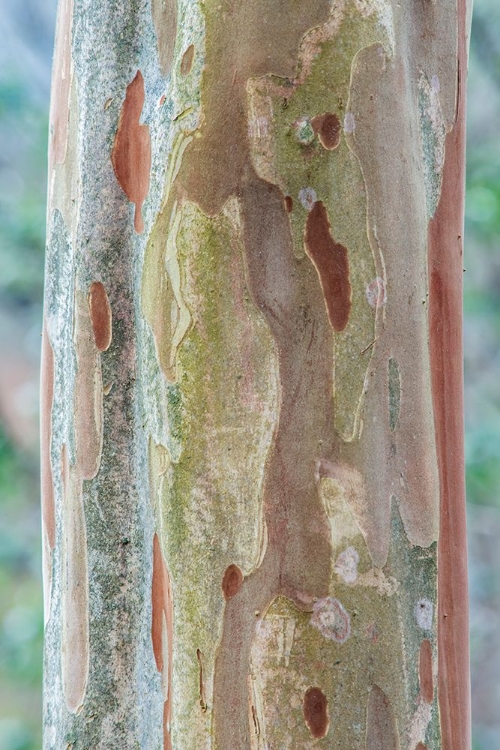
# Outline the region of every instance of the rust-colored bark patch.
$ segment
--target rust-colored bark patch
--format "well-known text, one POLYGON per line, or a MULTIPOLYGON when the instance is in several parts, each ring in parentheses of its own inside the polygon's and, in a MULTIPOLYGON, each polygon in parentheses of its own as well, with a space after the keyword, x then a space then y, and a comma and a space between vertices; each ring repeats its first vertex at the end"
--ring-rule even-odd
POLYGON ((400 750, 400 746, 394 714, 389 700, 386 694, 375 684, 370 693, 368 704, 366 734, 366 750, 400 750))
POLYGON ((334 241, 331 235, 331 229, 326 209, 322 201, 316 201, 313 206, 307 218, 305 233, 305 243, 306 251, 316 267, 323 292, 331 327, 338 332, 343 331, 348 322, 351 308, 351 286, 349 276, 349 266, 347 250, 343 245, 334 241))
POLYGON ((322 146, 328 150, 333 150, 339 145, 342 128, 339 118, 335 113, 326 113, 315 116, 311 122, 314 131, 317 135, 322 146))
POLYGON ((222 582, 222 588, 225 599, 228 600, 235 596, 241 588, 244 579, 242 571, 237 565, 231 564, 225 571, 222 582))
POLYGON ((159 60, 163 75, 167 76, 170 72, 172 65, 174 50, 177 28, 177 0, 152 0, 152 16, 156 31, 159 60))
POLYGON ((163 673, 166 669, 166 677, 163 681, 165 696, 163 716, 164 734, 164 750, 172 750, 170 729, 172 705, 172 689, 171 685, 172 675, 173 615, 173 605, 170 578, 164 560, 158 536, 155 532, 153 540, 152 610, 152 626, 151 630, 153 650, 157 670, 163 673))
POLYGON ((100 351, 106 351, 110 346, 112 335, 112 318, 111 309, 105 287, 101 282, 93 282, 90 288, 89 295, 89 306, 91 319, 96 347, 100 351))
POLYGON ((426 639, 421 643, 419 661, 419 679, 421 696, 426 703, 432 703, 434 695, 432 663, 432 647, 430 641, 426 639))
POLYGON ((153 543, 153 567, 152 590, 152 638, 155 660, 158 671, 163 671, 164 667, 163 638, 163 621, 164 615, 167 623, 171 620, 171 605, 172 607, 169 579, 161 550, 159 539, 155 533, 153 543))
POLYGON ((427 746, 424 743, 420 742, 419 742, 416 748, 416 750, 427 750, 427 746))
POLYGON ((191 44, 185 51, 182 57, 180 67, 180 71, 183 76, 188 75, 191 71, 194 59, 195 51, 195 47, 191 44))
POLYGON ((329 725, 328 710, 328 700, 319 687, 310 687, 304 695, 303 706, 304 719, 313 737, 319 739, 325 737, 328 731, 329 725))
POLYGON ((429 224, 429 329, 432 393, 440 485, 440 521, 438 551, 438 696, 443 750, 465 750, 470 747, 470 699, 469 642, 464 469, 463 428, 462 291, 462 252, 465 145, 465 88, 467 65, 467 2, 458 0, 458 94, 455 126, 446 138, 441 194, 436 212, 429 224))
POLYGON ((140 124, 141 114, 145 99, 144 80, 142 74, 139 70, 127 89, 121 112, 111 158, 116 177, 125 194, 131 202, 135 204, 134 226, 137 233, 142 233, 144 226, 142 215, 142 206, 149 190, 149 185, 151 165, 151 150, 149 126, 140 124))
POLYGON ((50 549, 55 549, 55 512, 53 478, 51 460, 52 418, 51 418, 54 390, 54 359, 53 350, 49 340, 47 331, 44 325, 42 337, 41 393, 41 493, 43 526, 46 534, 50 549))
POLYGON ((285 203, 285 206, 287 213, 291 213, 293 209, 293 199, 291 196, 287 195, 284 199, 285 203))

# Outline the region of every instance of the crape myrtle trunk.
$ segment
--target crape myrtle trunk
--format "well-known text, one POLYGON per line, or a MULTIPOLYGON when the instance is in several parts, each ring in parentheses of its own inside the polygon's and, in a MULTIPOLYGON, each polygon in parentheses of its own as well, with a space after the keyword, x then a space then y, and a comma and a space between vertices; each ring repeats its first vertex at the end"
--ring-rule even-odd
POLYGON ((42 478, 46 641, 44 732, 45 749, 242 750, 336 748, 340 750, 466 750, 470 749, 466 567, 463 475, 461 305, 465 89, 468 27, 466 0, 84 0, 60 0, 52 92, 42 391, 42 478))

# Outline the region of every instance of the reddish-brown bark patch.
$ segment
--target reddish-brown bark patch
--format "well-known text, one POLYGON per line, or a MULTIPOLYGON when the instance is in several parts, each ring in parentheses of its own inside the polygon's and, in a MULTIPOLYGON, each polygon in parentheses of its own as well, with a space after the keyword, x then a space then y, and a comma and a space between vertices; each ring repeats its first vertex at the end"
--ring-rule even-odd
POLYGON ((166 568, 160 546, 158 535, 155 533, 153 543, 153 566, 152 589, 152 641, 156 665, 159 672, 163 671, 164 666, 163 643, 163 619, 165 618, 167 625, 171 617, 171 606, 170 585, 166 568))
POLYGON ((293 209, 293 199, 291 196, 287 195, 284 199, 285 203, 285 207, 287 211, 287 213, 291 213, 293 209))
POLYGON ((183 76, 188 75, 191 71, 194 59, 195 51, 195 47, 191 44, 185 51, 182 57, 180 67, 180 71, 183 76))
POLYGON ((438 692, 443 750, 467 750, 470 746, 470 694, 468 608, 463 433, 462 291, 462 250, 464 187, 465 123, 465 83, 467 63, 466 1, 458 0, 458 96, 455 128, 447 135, 445 146, 445 160, 440 200, 436 212, 429 225, 429 325, 432 393, 440 483, 440 524, 438 550, 438 692))
POLYGON ((93 282, 90 288, 89 295, 89 306, 91 319, 96 347, 100 351, 106 351, 110 346, 112 335, 112 318, 111 309, 105 287, 101 282, 93 282))
POLYGON ((145 99, 144 80, 142 74, 139 70, 127 88, 112 152, 111 158, 116 177, 125 194, 131 202, 135 204, 134 226, 137 233, 142 233, 144 226, 142 215, 142 206, 149 190, 151 163, 151 150, 149 126, 140 124, 141 114, 145 99))
POLYGON ((307 218, 305 233, 305 243, 306 251, 316 267, 323 293, 330 323, 333 329, 338 332, 343 331, 348 322, 351 308, 351 286, 349 276, 349 266, 347 250, 343 245, 334 241, 331 235, 331 227, 326 209, 322 201, 316 201, 313 206, 307 218))
POLYGON ((427 750, 427 746, 424 743, 420 742, 419 742, 416 748, 416 750, 427 750))
POLYGON ((41 494, 43 526, 46 534, 50 549, 54 549, 56 533, 55 522, 55 511, 53 478, 51 462, 52 420, 52 410, 54 391, 54 359, 53 350, 49 340, 47 331, 44 325, 42 337, 41 388, 41 494))
POLYGON ((370 693, 368 705, 366 733, 366 746, 367 750, 399 750, 400 746, 395 718, 393 712, 390 702, 386 694, 375 684, 370 693))
POLYGON ((339 118, 335 113, 326 113, 315 116, 311 122, 314 131, 317 135, 322 146, 328 150, 333 150, 339 145, 342 128, 339 118))
POLYGON ((313 737, 319 739, 325 737, 328 731, 329 726, 328 709, 328 702, 326 697, 323 693, 320 688, 314 687, 310 687, 304 695, 303 706, 304 719, 313 737))
POLYGON ((171 750, 171 739, 170 728, 172 704, 172 691, 171 682, 172 678, 173 608, 172 594, 169 574, 165 564, 158 536, 155 532, 153 540, 153 565, 152 588, 152 641, 156 667, 159 672, 167 671, 167 693, 165 697, 163 717, 164 731, 164 750, 171 750), (166 633, 166 644, 163 635, 165 625, 166 633), (165 665, 165 656, 168 661, 165 665))
POLYGON ((241 588, 244 578, 241 570, 236 564, 231 564, 225 571, 222 581, 222 588, 225 599, 228 600, 235 596, 241 588))
POLYGON ((432 660, 432 647, 430 641, 426 639, 421 643, 419 659, 419 672, 420 692, 423 699, 426 703, 432 703, 434 695, 432 660))

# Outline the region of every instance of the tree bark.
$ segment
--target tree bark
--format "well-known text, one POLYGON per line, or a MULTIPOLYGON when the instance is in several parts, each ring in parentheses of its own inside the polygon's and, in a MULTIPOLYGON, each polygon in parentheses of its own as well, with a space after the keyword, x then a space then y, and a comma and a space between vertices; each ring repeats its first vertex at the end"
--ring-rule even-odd
POLYGON ((465 515, 463 481, 461 304, 465 89, 468 27, 466 0, 310 0, 135 0, 107 2, 60 0, 51 107, 47 261, 43 357, 42 482, 46 623, 44 747, 251 750, 326 747, 355 750, 466 750, 470 748, 465 515))

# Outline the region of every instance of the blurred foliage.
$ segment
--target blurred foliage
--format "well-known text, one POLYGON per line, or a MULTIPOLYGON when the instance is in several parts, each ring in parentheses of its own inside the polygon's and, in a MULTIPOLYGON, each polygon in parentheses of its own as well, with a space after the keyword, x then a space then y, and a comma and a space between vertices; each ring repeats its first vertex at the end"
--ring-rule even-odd
MULTIPOLYGON (((25 0, 21 5, 13 0, 3 0, 0 20, 0 136, 2 147, 0 162, 0 331, 2 386, 2 403, 15 401, 19 396, 19 386, 36 385, 37 375, 33 360, 37 356, 42 298, 45 234, 46 159, 48 135, 48 97, 50 61, 54 24, 54 0, 25 0), (15 376, 4 378, 10 362, 15 376), (14 358, 12 347, 17 344, 19 354, 14 358)), ((37 750, 41 748, 43 618, 39 497, 39 475, 37 449, 27 441, 21 446, 16 441, 7 421, 0 424, 0 750, 37 750)))
POLYGON ((30 306, 41 302, 43 286, 46 161, 48 122, 46 107, 32 103, 26 84, 12 75, 7 81, 0 79, 0 132, 4 146, 1 165, 0 210, 0 264, 2 271, 0 278, 0 298, 3 304, 30 306))
POLYGON ((0 750, 35 750, 41 747, 41 698, 43 622, 40 565, 40 522, 37 504, 38 492, 38 476, 32 458, 15 449, 4 433, 0 430, 0 481, 1 503, 0 526, 0 646, 0 750))
POLYGON ((474 9, 470 58, 468 125, 467 181, 465 263, 466 271, 464 283, 466 407, 466 433, 467 489, 469 503, 500 506, 500 389, 498 385, 500 372, 499 342, 500 338, 500 256, 499 250, 500 227, 500 144, 498 138, 500 117, 500 6, 490 0, 477 0, 474 9))

